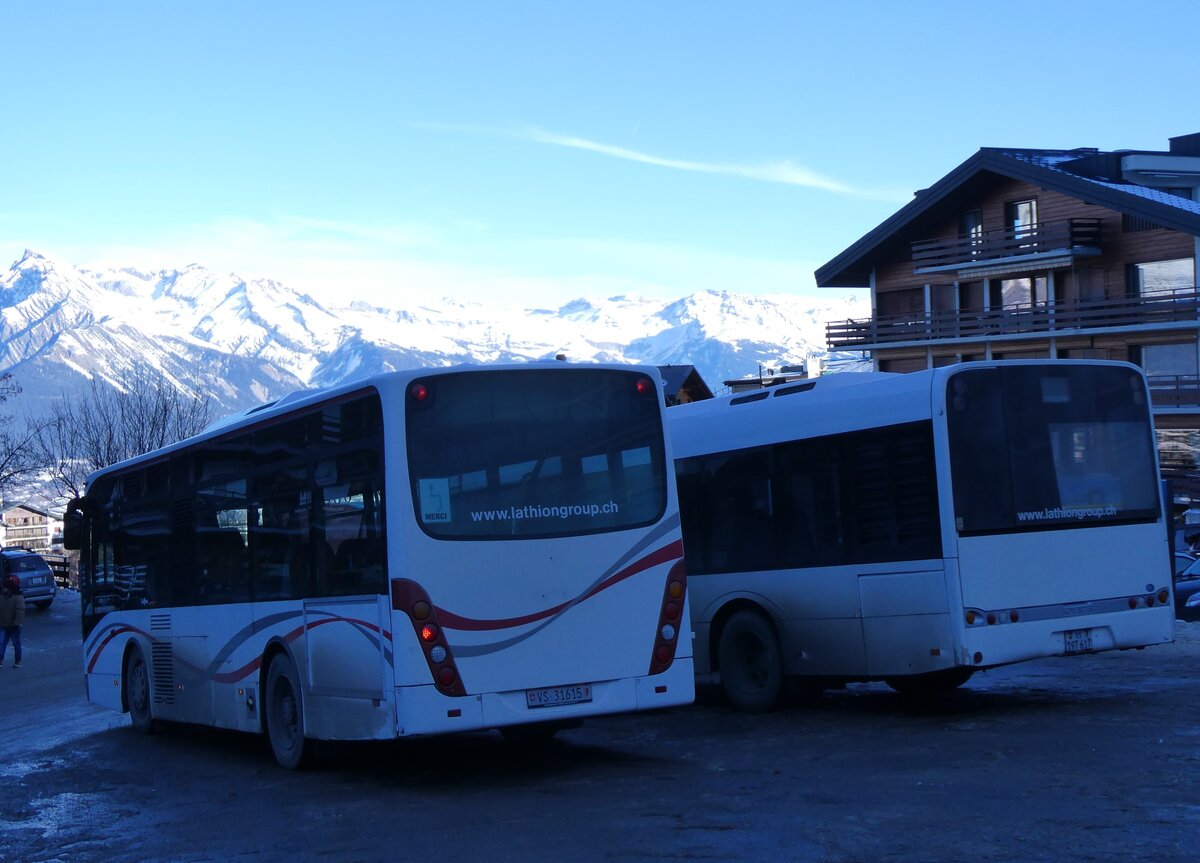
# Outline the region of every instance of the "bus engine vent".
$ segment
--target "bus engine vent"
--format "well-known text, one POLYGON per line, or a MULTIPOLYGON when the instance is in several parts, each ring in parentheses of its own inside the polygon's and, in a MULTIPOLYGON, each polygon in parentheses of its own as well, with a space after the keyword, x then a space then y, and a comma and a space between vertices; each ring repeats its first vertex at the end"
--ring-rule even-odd
POLYGON ((153 681, 153 697, 154 703, 159 704, 173 705, 175 701, 175 685, 173 669, 173 659, 170 641, 155 642, 152 647, 153 681))
POLYGON ((171 625, 171 614, 150 614, 150 631, 170 631, 171 625))

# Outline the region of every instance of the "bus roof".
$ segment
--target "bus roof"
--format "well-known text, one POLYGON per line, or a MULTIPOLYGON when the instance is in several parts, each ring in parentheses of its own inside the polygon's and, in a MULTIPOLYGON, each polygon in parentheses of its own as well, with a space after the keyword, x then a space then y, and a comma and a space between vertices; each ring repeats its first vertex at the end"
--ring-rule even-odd
POLYGON ((502 372, 507 371, 603 369, 644 373, 661 388, 660 375, 654 366, 607 363, 575 363, 553 360, 523 363, 493 364, 464 364, 442 367, 428 367, 380 373, 352 380, 327 388, 297 390, 273 401, 254 406, 216 420, 198 434, 162 448, 102 468, 87 476, 88 487, 101 476, 151 462, 210 439, 218 438, 242 428, 283 416, 323 402, 366 390, 391 391, 402 390, 413 379, 469 371, 502 372))
POLYGON ((961 363, 908 373, 846 372, 668 408, 666 414, 676 459, 747 448, 779 442, 931 419, 935 383, 968 369, 1023 365, 1105 365, 1138 368, 1130 364, 1110 361, 1057 360, 1004 360, 961 363))

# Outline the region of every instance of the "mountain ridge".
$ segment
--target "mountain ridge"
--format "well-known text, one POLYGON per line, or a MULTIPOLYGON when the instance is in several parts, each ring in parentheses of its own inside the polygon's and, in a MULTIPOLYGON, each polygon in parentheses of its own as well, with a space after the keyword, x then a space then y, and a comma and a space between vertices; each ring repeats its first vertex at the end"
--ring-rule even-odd
POLYGON ((119 388, 122 376, 138 363, 153 366, 189 394, 209 394, 223 410, 238 410, 298 389, 328 386, 374 373, 403 368, 543 360, 564 352, 571 360, 695 365, 714 391, 726 380, 756 374, 760 365, 773 367, 828 355, 823 343, 825 321, 870 315, 867 298, 822 301, 780 295, 760 296, 723 291, 703 291, 672 299, 651 299, 625 294, 605 298, 576 297, 555 308, 525 308, 444 298, 390 306, 354 297, 338 305, 295 290, 274 279, 247 280, 234 273, 219 274, 195 262, 180 269, 148 270, 136 267, 82 269, 31 249, 0 276, 0 371, 12 371, 33 401, 49 398, 95 376, 119 388))

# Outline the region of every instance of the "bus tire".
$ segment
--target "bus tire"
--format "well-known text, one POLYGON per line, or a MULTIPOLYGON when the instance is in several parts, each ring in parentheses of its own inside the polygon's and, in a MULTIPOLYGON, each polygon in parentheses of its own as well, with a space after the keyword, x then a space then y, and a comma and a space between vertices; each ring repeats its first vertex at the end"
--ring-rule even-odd
POLYGON ((122 678, 124 703, 130 715, 132 729, 139 734, 153 734, 160 728, 152 713, 151 677, 148 665, 140 646, 135 644, 126 656, 122 678))
POLYGON ((912 696, 934 695, 956 689, 964 685, 972 676, 975 670, 962 666, 910 676, 885 678, 886 684, 900 694, 912 696))
POLYGON ((287 654, 280 652, 271 659, 267 676, 265 697, 266 707, 267 734, 275 760, 286 769, 300 769, 310 765, 313 752, 313 743, 305 737, 303 706, 299 677, 294 664, 287 654))
POLYGON ((718 646, 718 668, 722 686, 731 703, 739 710, 752 713, 768 712, 777 706, 783 689, 784 678, 780 645, 773 626, 763 614, 749 610, 742 610, 734 613, 722 628, 718 646))

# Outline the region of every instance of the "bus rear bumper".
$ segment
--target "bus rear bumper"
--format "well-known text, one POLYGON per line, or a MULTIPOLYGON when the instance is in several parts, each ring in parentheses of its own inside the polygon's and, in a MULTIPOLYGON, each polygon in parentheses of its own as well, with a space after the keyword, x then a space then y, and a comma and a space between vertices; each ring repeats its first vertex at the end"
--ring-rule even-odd
POLYGON ((398 736, 428 735, 478 730, 530 723, 574 720, 597 716, 632 712, 690 704, 694 699, 694 669, 691 657, 676 658, 668 670, 656 675, 591 683, 591 701, 555 706, 531 707, 525 690, 475 694, 459 697, 444 696, 432 685, 401 687, 396 690, 398 736))
POLYGON ((1141 647, 1172 642, 1174 638, 1174 610, 1169 605, 1157 608, 1133 610, 1125 613, 1081 616, 969 628, 964 631, 959 664, 979 668, 992 667, 1032 659, 1141 647))

